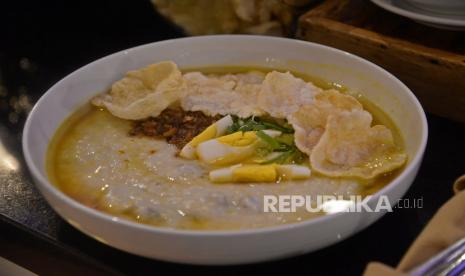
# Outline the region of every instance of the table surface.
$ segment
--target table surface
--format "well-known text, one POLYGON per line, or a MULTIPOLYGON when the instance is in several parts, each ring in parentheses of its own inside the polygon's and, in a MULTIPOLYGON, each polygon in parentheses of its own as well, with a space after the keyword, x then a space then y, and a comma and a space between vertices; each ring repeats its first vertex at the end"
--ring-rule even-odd
POLYGON ((0 187, 0 255, 39 273, 46 274, 59 274, 59 269, 66 269, 72 274, 139 274, 171 272, 191 272, 235 274, 249 272, 264 272, 285 273, 292 269, 314 274, 330 274, 359 275, 369 261, 376 260, 395 266, 408 247, 437 209, 452 196, 451 185, 454 179, 465 172, 465 125, 428 114, 430 134, 424 162, 416 179, 405 198, 423 200, 423 208, 397 208, 367 229, 337 244, 310 254, 278 261, 243 266, 221 267, 190 266, 155 261, 125 253, 93 240, 72 227, 59 217, 47 204, 31 182, 22 156, 21 139, 23 125, 29 109, 49 87, 74 70, 98 58, 123 49, 146 43, 182 36, 182 32, 167 22, 154 11, 149 1, 108 1, 1 1, 0 8, 0 187))

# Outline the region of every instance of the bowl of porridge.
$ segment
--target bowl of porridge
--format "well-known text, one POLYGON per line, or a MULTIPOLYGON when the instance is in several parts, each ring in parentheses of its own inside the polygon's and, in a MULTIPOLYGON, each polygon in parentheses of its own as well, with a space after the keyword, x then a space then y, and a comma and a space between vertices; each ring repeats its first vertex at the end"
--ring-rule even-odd
POLYGON ((49 89, 36 104, 25 125, 23 140, 24 155, 36 185, 55 211, 73 226, 90 236, 113 247, 142 256, 168 261, 197 264, 241 264, 276 259, 310 252, 345 239, 375 222, 403 196, 413 181, 420 165, 427 139, 427 125, 423 109, 411 91, 392 75, 374 64, 348 53, 317 44, 289 39, 253 36, 225 35, 175 39, 135 47, 100 59, 75 71, 49 89))

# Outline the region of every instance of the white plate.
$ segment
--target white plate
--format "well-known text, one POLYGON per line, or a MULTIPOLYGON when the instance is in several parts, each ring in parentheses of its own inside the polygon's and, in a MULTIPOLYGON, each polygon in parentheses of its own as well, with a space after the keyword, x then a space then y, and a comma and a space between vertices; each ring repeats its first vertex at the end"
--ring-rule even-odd
POLYGON ((409 18, 418 22, 422 24, 438 28, 452 30, 465 30, 465 19, 463 15, 454 15, 438 14, 421 9, 414 6, 404 1, 400 0, 370 0, 374 3, 382 8, 399 15, 409 18))

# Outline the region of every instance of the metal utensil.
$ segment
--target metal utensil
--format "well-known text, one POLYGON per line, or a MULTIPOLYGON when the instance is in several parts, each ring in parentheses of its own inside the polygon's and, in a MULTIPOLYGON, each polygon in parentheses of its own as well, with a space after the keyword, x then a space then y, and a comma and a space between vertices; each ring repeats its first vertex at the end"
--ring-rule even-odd
POLYGON ((426 276, 441 275, 448 276, 465 275, 465 238, 463 238, 431 258, 427 261, 411 270, 409 274, 413 276, 426 276))

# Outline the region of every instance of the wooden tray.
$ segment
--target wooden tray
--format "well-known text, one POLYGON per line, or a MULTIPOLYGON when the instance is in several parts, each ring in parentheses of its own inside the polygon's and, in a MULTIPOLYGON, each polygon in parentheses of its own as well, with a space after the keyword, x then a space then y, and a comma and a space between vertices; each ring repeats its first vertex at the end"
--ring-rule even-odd
POLYGON ((430 27, 424 26, 408 19, 390 13, 378 7, 366 0, 327 0, 300 17, 297 30, 297 37, 303 39, 335 47, 355 54, 365 58, 383 67, 401 79, 417 96, 426 110, 432 113, 452 119, 465 122, 465 32, 441 30, 430 27))

